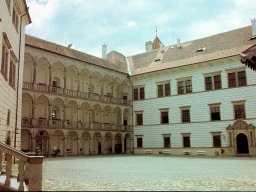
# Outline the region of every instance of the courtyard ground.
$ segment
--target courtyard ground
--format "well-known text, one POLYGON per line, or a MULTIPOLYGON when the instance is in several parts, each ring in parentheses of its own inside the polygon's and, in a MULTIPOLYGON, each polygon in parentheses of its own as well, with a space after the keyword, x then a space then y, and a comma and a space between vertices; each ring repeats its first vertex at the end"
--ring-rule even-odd
POLYGON ((101 156, 54 158, 44 159, 43 170, 43 190, 58 191, 62 190, 67 191, 129 191, 179 191, 256 191, 256 158, 242 157, 184 157, 162 156, 143 156, 135 155, 123 156, 101 156))

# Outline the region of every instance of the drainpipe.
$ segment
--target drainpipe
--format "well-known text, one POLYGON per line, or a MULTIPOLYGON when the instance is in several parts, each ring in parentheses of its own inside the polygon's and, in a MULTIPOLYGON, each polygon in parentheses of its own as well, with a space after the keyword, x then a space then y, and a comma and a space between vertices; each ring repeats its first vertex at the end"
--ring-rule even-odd
POLYGON ((20 31, 19 44, 19 63, 18 68, 17 81, 17 85, 16 100, 16 110, 15 123, 15 127, 14 142, 14 148, 16 148, 17 133, 18 127, 17 128, 18 120, 18 103, 19 105, 18 101, 19 97, 18 99, 19 93, 19 81, 21 61, 21 41, 22 29, 21 31, 22 27, 22 21, 23 17, 27 15, 27 13, 26 13, 20 16, 20 29, 19 33, 20 31))

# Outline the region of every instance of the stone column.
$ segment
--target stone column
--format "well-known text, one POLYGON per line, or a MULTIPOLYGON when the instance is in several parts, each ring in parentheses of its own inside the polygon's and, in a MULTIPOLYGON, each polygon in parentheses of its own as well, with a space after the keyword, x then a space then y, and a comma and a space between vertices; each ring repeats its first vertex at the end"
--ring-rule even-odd
POLYGON ((66 156, 66 141, 67 137, 65 136, 64 135, 63 142, 63 156, 66 156))
POLYGON ((124 152, 124 142, 125 140, 122 136, 122 155, 124 152))
POLYGON ((79 136, 77 139, 77 156, 81 155, 80 146, 81 148, 81 138, 79 136))
POLYGON ((48 84, 49 88, 50 88, 52 84, 52 68, 50 64, 49 69, 49 86, 48 84))
POLYGON ((33 85, 37 84, 36 83, 37 69, 36 56, 35 58, 34 68, 33 79, 33 85))
POLYGON ((66 86, 66 81, 67 73, 67 69, 65 67, 64 72, 64 88, 63 89, 65 90, 63 90, 65 94, 66 86))
POLYGON ((49 136, 48 143, 48 156, 50 157, 52 153, 52 146, 51 142, 52 140, 52 136, 49 136))
POLYGON ((93 114, 91 113, 93 113, 92 109, 89 109, 89 119, 90 129, 93 129, 93 114))
POLYGON ((104 138, 105 137, 101 138, 101 152, 103 156, 104 154, 104 138))
POLYGON ((36 141, 35 137, 32 137, 32 152, 36 152, 36 141))
POLYGON ((80 92, 80 74, 78 72, 77 76, 78 74, 77 79, 78 77, 77 82, 77 91, 80 92))
POLYGON ((115 138, 112 138, 112 154, 115 154, 115 138))

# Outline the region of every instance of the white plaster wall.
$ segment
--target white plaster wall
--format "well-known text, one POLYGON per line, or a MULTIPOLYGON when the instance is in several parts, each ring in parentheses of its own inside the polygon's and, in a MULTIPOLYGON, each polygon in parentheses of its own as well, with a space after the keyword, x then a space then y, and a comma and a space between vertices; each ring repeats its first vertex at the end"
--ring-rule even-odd
MULTIPOLYGON (((143 111, 143 120, 144 126, 134 126, 134 135, 143 135, 143 147, 148 148, 163 147, 163 133, 171 134, 171 147, 182 147, 182 137, 181 133, 191 133, 191 147, 212 147, 212 136, 210 132, 218 131, 222 131, 222 146, 228 146, 228 136, 226 130, 227 125, 234 123, 233 105, 231 101, 245 100, 246 116, 246 122, 251 123, 256 126, 256 74, 250 69, 246 68, 247 82, 247 86, 236 88, 227 88, 227 69, 244 68, 246 67, 240 63, 239 58, 235 60, 225 60, 219 61, 211 65, 205 64, 195 65, 192 67, 183 67, 179 69, 167 70, 163 73, 137 76, 132 77, 133 86, 141 85, 145 85, 145 100, 137 101, 133 102, 133 111, 143 111), (221 71, 222 85, 223 89, 214 91, 204 91, 204 75, 202 74, 221 71), (192 76, 192 84, 193 94, 177 95, 177 90, 176 79, 192 76), (156 82, 163 81, 166 80, 171 80, 171 96, 169 97, 157 98, 157 89, 156 82), (220 105, 221 121, 214 122, 210 121, 210 114, 208 105, 213 103, 221 103, 220 105), (181 123, 180 106, 191 106, 190 111, 191 123, 181 123), (160 125, 160 108, 169 108, 169 125, 160 125)), ((136 148, 136 139, 134 139, 134 145, 136 148)), ((135 114, 133 119, 135 125, 135 114)))

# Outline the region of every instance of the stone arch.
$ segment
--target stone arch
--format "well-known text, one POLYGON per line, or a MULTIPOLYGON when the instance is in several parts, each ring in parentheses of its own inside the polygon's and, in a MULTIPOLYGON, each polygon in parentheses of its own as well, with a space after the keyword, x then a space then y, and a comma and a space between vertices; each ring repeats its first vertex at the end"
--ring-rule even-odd
POLYGON ((103 147, 102 142, 102 134, 99 132, 95 132, 93 136, 92 150, 91 153, 94 154, 102 154, 103 150, 102 152, 102 145, 103 147))
POLYGON ((86 131, 87 132, 83 132, 81 136, 81 150, 82 148, 81 153, 83 155, 90 155, 90 145, 91 137, 90 133, 86 131))
POLYGON ((43 129, 39 129, 36 134, 35 136, 36 142, 36 154, 46 156, 48 156, 50 151, 49 140, 49 135, 48 131, 43 129))
POLYGON ((70 90, 77 91, 78 85, 78 76, 79 72, 77 68, 78 67, 73 66, 73 65, 67 67, 66 83, 66 88, 70 90))
POLYGON ((111 79, 110 75, 106 74, 103 78, 103 95, 110 96, 112 96, 112 77, 111 79))
POLYGON ((113 120, 112 113, 112 108, 108 105, 104 107, 103 112, 104 118, 103 116, 104 120, 104 123, 108 124, 112 124, 112 118, 113 120))
POLYGON ((75 131, 69 131, 66 140, 67 138, 66 145, 66 151, 67 155, 79 155, 80 153, 80 149, 78 149, 78 133, 75 131))
POLYGON ((21 151, 26 152, 32 152, 32 135, 30 131, 26 129, 21 129, 21 151))
POLYGON ((113 120, 114 118, 114 123, 117 129, 121 129, 122 127, 121 128, 122 124, 122 119, 121 121, 122 117, 120 116, 122 116, 121 109, 118 107, 116 107, 114 111, 114 116, 113 120))
POLYGON ((115 79, 114 77, 113 84, 113 97, 117 98, 121 98, 122 96, 121 82, 119 78, 117 76, 115 79))
POLYGON ((36 78, 36 82, 40 85, 48 85, 49 83, 49 72, 50 62, 45 58, 43 57, 38 60, 37 60, 36 64, 37 63, 36 67, 37 69, 36 78))
POLYGON ((89 69, 88 71, 85 67, 84 69, 80 71, 80 91, 83 92, 89 92, 90 75, 89 69))
POLYGON ((120 133, 116 133, 115 138, 115 153, 117 154, 121 154, 122 152, 122 146, 123 148, 122 143, 122 134, 120 133))
POLYGON ((102 109, 100 105, 99 104, 95 104, 93 107, 93 122, 97 123, 101 123, 102 121, 102 109))
POLYGON ((124 152, 128 154, 132 152, 132 137, 131 133, 126 133, 124 137, 124 152))
POLYGON ((104 153, 107 154, 112 154, 112 139, 113 137, 111 132, 106 132, 104 135, 104 153))
POLYGON ((80 107, 79 109, 78 116, 78 121, 81 121, 82 124, 80 125, 83 126, 84 128, 88 128, 90 127, 90 123, 91 119, 90 114, 91 107, 89 103, 87 102, 83 102, 80 107))
POLYGON ((52 154, 55 150, 59 150, 59 153, 55 154, 58 155, 64 156, 64 139, 65 141, 64 133, 60 130, 55 130, 52 135, 52 141, 51 139, 52 144, 52 148, 51 152, 52 154))
POLYGON ((60 62, 56 62, 51 66, 52 78, 52 83, 51 81, 52 87, 59 88, 63 88, 64 86, 64 82, 65 70, 65 66, 60 62))
POLYGON ((47 125, 47 120, 49 116, 48 114, 49 110, 49 100, 45 95, 42 95, 38 96, 35 100, 35 117, 37 120, 37 124, 39 127, 43 127, 47 125))
POLYGON ((25 75, 23 75, 23 81, 29 83, 33 83, 34 79, 33 80, 34 76, 34 64, 35 62, 33 56, 28 53, 25 53, 24 60, 24 71, 23 69, 25 75))
POLYGON ((248 154, 251 155, 255 155, 256 153, 255 148, 254 150, 255 142, 255 126, 251 124, 249 124, 245 121, 241 120, 237 120, 231 125, 227 126, 226 130, 227 129, 229 141, 229 150, 233 155, 238 154, 240 154, 242 150, 243 154, 246 150, 246 146, 248 145, 248 154), (241 149, 245 149, 245 151, 244 151, 241 149))
POLYGON ((67 103, 66 108, 66 120, 69 121, 69 125, 73 126, 74 122, 75 124, 77 120, 77 113, 78 105, 76 101, 72 100, 71 100, 67 103))
MULTIPOLYGON (((33 103, 33 99, 31 95, 27 93, 22 93, 22 119, 24 119, 24 121, 28 121, 32 119, 33 103)), ((23 122, 24 125, 24 123, 26 124, 29 122, 23 122)))
POLYGON ((91 93, 95 93, 99 95, 101 95, 102 83, 102 78, 99 72, 95 71, 94 71, 91 76, 91 83, 89 87, 89 92, 91 93))

